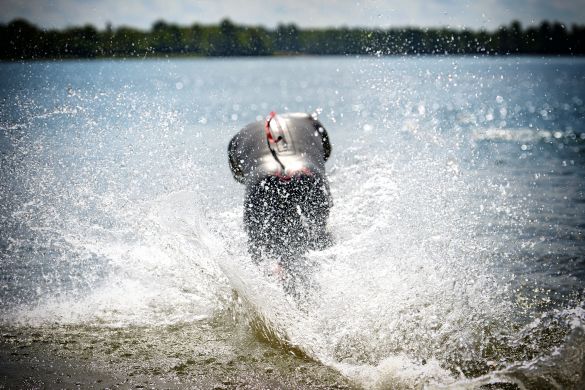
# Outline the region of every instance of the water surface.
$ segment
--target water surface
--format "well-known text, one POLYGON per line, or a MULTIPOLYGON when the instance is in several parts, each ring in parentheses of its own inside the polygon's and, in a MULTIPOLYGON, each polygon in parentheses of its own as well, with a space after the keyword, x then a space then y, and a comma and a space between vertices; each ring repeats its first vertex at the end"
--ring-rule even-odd
POLYGON ((58 356, 114 376, 140 373, 141 381, 206 385, 230 377, 223 386, 356 386, 361 387, 476 386, 489 383, 513 383, 522 388, 578 388, 584 385, 585 199, 585 60, 566 58, 391 57, 387 58, 304 58, 34 62, 0 64, 0 268, 0 319, 4 334, 3 349, 16 351, 11 360, 45 355, 37 339, 54 346, 58 356), (300 302, 284 293, 280 281, 253 265, 247 253, 242 221, 243 188, 231 179, 226 156, 227 142, 241 127, 272 112, 314 112, 329 131, 334 147, 328 170, 334 202, 329 227, 336 243, 328 249, 306 253, 306 260, 320 264, 310 275, 315 284, 300 302), (198 381, 211 363, 219 367, 203 383, 198 381), (17 344, 33 350, 25 356, 17 344))

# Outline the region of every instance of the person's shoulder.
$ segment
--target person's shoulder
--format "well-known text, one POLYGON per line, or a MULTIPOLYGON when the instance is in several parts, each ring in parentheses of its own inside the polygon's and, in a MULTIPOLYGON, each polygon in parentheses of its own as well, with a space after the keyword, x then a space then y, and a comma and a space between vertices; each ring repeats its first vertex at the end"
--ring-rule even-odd
POLYGON ((242 128, 235 134, 233 138, 240 138, 244 137, 244 138, 248 135, 264 129, 264 125, 262 121, 255 121, 257 122, 253 122, 246 125, 242 128))
POLYGON ((250 143, 256 143, 259 136, 258 134, 264 134, 264 126, 261 120, 247 124, 237 132, 237 133, 233 135, 230 141, 228 146, 228 150, 233 150, 238 149, 243 146, 250 143))

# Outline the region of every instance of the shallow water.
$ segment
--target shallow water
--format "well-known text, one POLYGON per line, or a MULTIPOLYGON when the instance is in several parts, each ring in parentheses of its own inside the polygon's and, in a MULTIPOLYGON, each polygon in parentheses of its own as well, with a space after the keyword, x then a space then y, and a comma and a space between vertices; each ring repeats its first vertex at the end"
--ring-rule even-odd
POLYGON ((67 362, 91 361, 91 368, 114 377, 140 371, 141 382, 206 385, 231 376, 222 386, 355 386, 368 388, 475 387, 490 383, 514 383, 521 388, 579 388, 584 385, 585 199, 585 60, 577 59, 434 57, 356 58, 337 57, 284 59, 83 61, 0 64, 0 172, 0 257, 0 312, 5 352, 13 345, 31 345, 33 356, 44 356, 45 350, 26 343, 30 337, 44 340, 67 362), (328 224, 335 243, 325 250, 306 253, 312 283, 300 300, 284 293, 279 278, 270 275, 270 263, 257 268, 248 257, 242 222, 243 188, 231 179, 227 164, 226 145, 235 131, 272 110, 314 112, 330 132, 334 153, 327 165, 334 204, 328 224), (202 380, 206 359, 213 359, 219 368, 202 380), (109 349, 115 332, 122 334, 124 348, 109 349), (82 348, 70 348, 59 342, 70 335, 82 348), (141 363, 144 352, 149 351, 149 363, 141 363), (197 349, 207 342, 214 348, 197 349))

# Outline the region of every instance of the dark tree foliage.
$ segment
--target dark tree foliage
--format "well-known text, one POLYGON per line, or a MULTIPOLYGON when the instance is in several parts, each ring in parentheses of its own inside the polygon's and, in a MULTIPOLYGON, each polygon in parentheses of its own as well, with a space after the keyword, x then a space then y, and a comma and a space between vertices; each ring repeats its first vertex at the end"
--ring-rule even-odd
POLYGON ((292 25, 279 25, 274 33, 273 32, 274 50, 277 52, 283 52, 296 53, 301 51, 301 47, 299 39, 299 29, 295 25, 291 24, 292 25))
POLYGON ((176 25, 167 24, 162 20, 154 23, 149 37, 146 38, 151 41, 151 46, 154 52, 163 53, 183 53, 185 50, 185 46, 180 28, 176 25))
POLYGON ((154 23, 149 32, 122 26, 115 29, 109 24, 101 31, 90 25, 59 30, 45 30, 37 27, 25 20, 17 19, 6 25, 0 25, 0 59, 11 60, 54 58, 73 58, 187 55, 196 56, 261 56, 285 54, 330 55, 396 55, 441 54, 504 54, 585 55, 585 26, 573 25, 569 28, 557 22, 544 21, 539 25, 524 29, 517 20, 492 32, 440 28, 430 29, 413 28, 377 29, 349 28, 301 29, 294 24, 280 25, 273 30, 262 27, 249 27, 239 26, 227 19, 214 26, 205 26, 197 24, 182 26, 167 23, 161 20, 154 23))

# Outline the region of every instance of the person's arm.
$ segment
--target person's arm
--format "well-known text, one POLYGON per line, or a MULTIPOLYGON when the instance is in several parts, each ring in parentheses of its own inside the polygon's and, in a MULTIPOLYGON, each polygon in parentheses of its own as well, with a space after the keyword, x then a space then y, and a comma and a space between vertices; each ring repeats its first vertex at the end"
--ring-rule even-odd
POLYGON ((321 138, 322 143, 324 152, 324 159, 326 162, 329 158, 331 154, 332 149, 328 134, 326 130, 319 120, 314 120, 314 127, 318 132, 321 138))
POLYGON ((241 183, 244 183, 244 174, 241 164, 238 160, 236 149, 237 147, 237 135, 233 137, 228 146, 228 157, 230 169, 235 180, 241 183))

